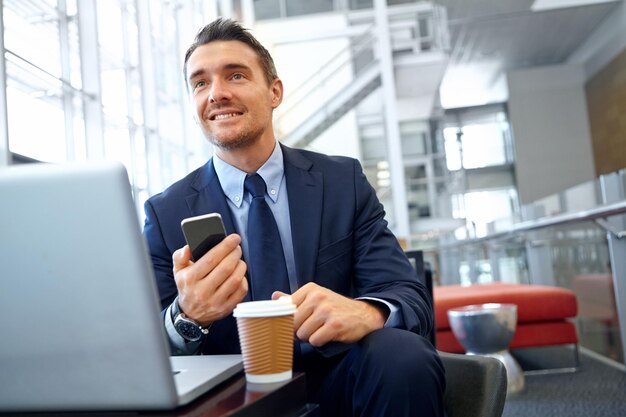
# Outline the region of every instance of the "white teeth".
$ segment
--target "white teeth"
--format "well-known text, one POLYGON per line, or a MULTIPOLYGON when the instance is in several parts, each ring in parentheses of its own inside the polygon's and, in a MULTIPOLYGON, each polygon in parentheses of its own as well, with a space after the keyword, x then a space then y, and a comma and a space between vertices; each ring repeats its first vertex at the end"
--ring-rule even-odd
POLYGON ((234 113, 229 113, 231 114, 224 114, 216 115, 214 118, 214 120, 221 120, 236 116, 238 114, 234 113))

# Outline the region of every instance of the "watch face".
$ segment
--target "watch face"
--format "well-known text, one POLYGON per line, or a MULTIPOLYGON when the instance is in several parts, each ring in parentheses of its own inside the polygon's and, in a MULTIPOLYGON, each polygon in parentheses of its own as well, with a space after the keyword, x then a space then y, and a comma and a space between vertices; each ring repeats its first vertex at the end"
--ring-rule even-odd
POLYGON ((187 340, 191 341, 195 341, 200 340, 203 334, 200 327, 197 325, 184 318, 179 318, 175 323, 176 329, 181 336, 187 340))

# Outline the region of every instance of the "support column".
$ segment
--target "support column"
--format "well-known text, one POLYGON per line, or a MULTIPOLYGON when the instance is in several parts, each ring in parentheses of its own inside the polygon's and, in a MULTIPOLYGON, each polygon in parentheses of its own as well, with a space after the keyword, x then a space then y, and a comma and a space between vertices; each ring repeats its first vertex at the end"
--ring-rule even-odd
POLYGON ((11 161, 11 156, 9 148, 8 121, 8 106, 6 92, 7 85, 6 64, 5 57, 4 34, 3 5, 3 1, 0 0, 0 168, 10 165, 11 161))
POLYGON ((554 274, 551 249, 549 239, 543 238, 543 230, 537 232, 529 233, 527 237, 526 247, 530 284, 541 285, 556 285, 554 274))
POLYGON ((59 36, 60 51, 61 73, 62 89, 63 95, 62 97, 64 120, 66 152, 66 157, 69 162, 75 159, 74 118, 74 111, 73 102, 74 92, 71 86, 71 71, 70 58, 67 8, 65 0, 58 0, 58 14, 59 36))
POLYGON ((253 0, 241 0, 241 5, 242 23, 247 27, 253 27, 255 23, 255 14, 253 0))
POLYGON ((222 17, 227 18, 235 19, 237 18, 234 14, 233 0, 218 0, 220 10, 221 14, 222 17))
MULTIPOLYGON (((187 83, 182 73, 182 64, 179 64, 177 73, 182 81, 178 83, 176 88, 180 114, 184 116, 181 119, 182 123, 181 127, 182 145, 186 151, 186 155, 184 159, 184 172, 190 172, 191 168, 189 154, 193 152, 194 146, 190 142, 190 125, 191 115, 193 110, 188 108, 189 99, 186 87, 181 86, 187 83)), ((186 50, 181 48, 182 43, 181 38, 182 29, 191 19, 189 16, 189 10, 180 5, 175 8, 176 44, 176 62, 180 63, 185 54, 186 50)))
MULTIPOLYGON (((626 238, 619 238, 611 232, 607 232, 607 238, 609 249, 614 288, 620 333, 623 352, 623 356, 626 361, 626 255, 626 238)), ((622 201, 626 198, 624 191, 625 187, 623 183, 626 179, 623 175, 620 177, 619 173, 614 173, 599 177, 600 181, 603 203, 607 204, 622 201)), ((610 217, 606 219, 611 229, 619 231, 626 231, 626 215, 623 214, 610 217)))
POLYGON ((461 281, 461 284, 469 284, 473 285, 478 283, 479 272, 478 263, 480 256, 479 252, 481 248, 480 244, 469 244, 461 248, 463 254, 461 258, 468 262, 469 270, 469 283, 461 281))
POLYGON ((394 231, 399 238, 408 238, 410 233, 407 202, 406 195, 405 176, 397 111, 397 103, 394 70, 387 11, 386 0, 374 0, 375 19, 377 30, 379 62, 380 62, 385 119, 387 150, 387 154, 390 170, 393 208, 395 223, 394 231))
POLYGON ((461 250, 463 249, 459 246, 444 248, 439 251, 440 279, 440 285, 458 285, 461 283, 460 274, 461 250))
POLYGON ((505 251, 504 250, 503 244, 496 242, 491 242, 487 241, 485 245, 491 269, 492 280, 495 282, 506 282, 510 277, 501 277, 500 272, 500 260, 503 256, 505 251))
MULTIPOLYGON (((549 235, 549 231, 543 230, 539 230, 531 232, 526 235, 526 243, 525 243, 530 284, 541 285, 555 285, 555 280, 552 256, 552 250, 550 244, 551 240, 549 235)), ((527 213, 532 219, 536 219, 545 215, 543 207, 532 206, 527 209, 527 213)))
POLYGON ((82 85, 84 93, 83 106, 85 125, 86 151, 88 159, 103 159, 105 155, 104 148, 104 127, 101 97, 100 64, 97 25, 96 0, 82 0, 77 2, 81 71, 82 85))
POLYGON ((142 96, 142 104, 144 119, 144 126, 143 124, 147 162, 147 187, 150 195, 162 189, 161 178, 161 143, 158 136, 158 119, 156 86, 153 69, 155 64, 153 60, 151 31, 150 8, 148 0, 136 0, 137 18, 137 24, 139 44, 139 68, 142 96))
POLYGON ((429 149, 427 152, 428 157, 425 166, 426 172, 428 200, 430 213, 430 218, 436 218, 440 217, 440 212, 439 208, 437 204, 437 194, 435 178, 435 170, 434 170, 432 153, 429 149))

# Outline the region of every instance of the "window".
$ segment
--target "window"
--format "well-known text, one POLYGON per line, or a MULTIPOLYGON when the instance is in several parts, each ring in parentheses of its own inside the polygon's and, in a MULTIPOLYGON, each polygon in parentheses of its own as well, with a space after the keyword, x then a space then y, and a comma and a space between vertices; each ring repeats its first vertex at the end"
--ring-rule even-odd
POLYGON ((43 0, 28 2, 9 0, 3 2, 3 14, 5 26, 5 55, 7 75, 7 105, 10 151, 29 158, 52 162, 61 162, 79 157, 84 146, 83 122, 81 109, 80 74, 76 65, 78 49, 75 1, 67 1, 64 9, 57 10, 55 1, 43 0))
POLYGON ((205 162, 211 150, 200 138, 187 143, 193 122, 186 108, 186 94, 180 71, 184 49, 199 27, 214 18, 212 9, 202 0, 191 0, 183 3, 166 0, 112 0, 91 2, 75 0, 6 0, 1 3, 4 25, 5 53, 0 59, 5 59, 7 74, 8 145, 15 160, 37 160, 53 162, 103 158, 123 162, 129 174, 139 213, 143 214, 142 204, 149 195, 159 191, 188 172, 190 163, 205 162), (178 25, 178 21, 193 22, 199 26, 178 25))
POLYGON ((509 130, 508 122, 489 122, 487 123, 473 124, 444 128, 444 145, 448 170, 484 168, 490 166, 503 165, 511 162, 507 154, 507 138, 509 130))
POLYGON ((472 169, 511 164, 515 161, 513 156, 511 131, 504 105, 497 104, 473 108, 448 110, 444 120, 443 135, 447 169, 453 171, 464 169, 472 169))
POLYGON ((457 194, 452 196, 452 203, 453 217, 456 218, 466 219, 467 223, 474 231, 476 237, 486 236, 487 232, 487 224, 495 220, 511 216, 518 205, 518 198, 517 191, 513 188, 505 188, 507 189, 477 191, 473 191, 462 194, 457 194))
POLYGON ((469 125, 462 128, 462 134, 461 138, 463 153, 463 165, 466 169, 479 168, 496 165, 502 165, 506 163, 506 159, 503 135, 502 129, 499 123, 488 123, 482 124, 469 125))

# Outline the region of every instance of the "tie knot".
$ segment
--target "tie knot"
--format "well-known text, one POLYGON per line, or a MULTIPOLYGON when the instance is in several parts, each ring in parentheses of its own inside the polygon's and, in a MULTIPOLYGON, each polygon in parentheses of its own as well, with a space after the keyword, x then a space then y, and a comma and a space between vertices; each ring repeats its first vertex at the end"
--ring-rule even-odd
POLYGON ((244 184, 244 189, 251 194, 253 198, 264 198, 266 190, 266 185, 264 181, 260 175, 255 173, 251 175, 247 175, 244 184))

